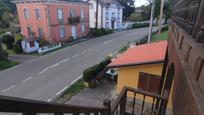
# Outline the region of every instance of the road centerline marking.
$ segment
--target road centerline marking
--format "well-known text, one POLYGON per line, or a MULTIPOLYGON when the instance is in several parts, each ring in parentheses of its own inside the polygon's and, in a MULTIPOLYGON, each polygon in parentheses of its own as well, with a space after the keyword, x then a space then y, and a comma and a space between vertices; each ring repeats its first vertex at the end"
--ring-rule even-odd
POLYGON ((38 75, 40 75, 47 71, 49 68, 45 68, 44 70, 38 73, 38 75))
POLYGON ((3 93, 4 93, 11 89, 15 87, 15 85, 12 85, 12 86, 8 88, 1 91, 3 93))
POLYGON ((64 63, 70 60, 70 58, 66 58, 68 59, 65 59, 61 61, 60 62, 60 63, 64 63))
POLYGON ((82 53, 81 51, 81 54, 85 54, 86 52, 87 51, 83 51, 82 53))
POLYGON ((75 58, 79 56, 78 54, 77 54, 72 57, 75 58))
POLYGON ((33 79, 33 76, 32 76, 28 78, 23 80, 22 83, 23 83, 32 79, 33 79))

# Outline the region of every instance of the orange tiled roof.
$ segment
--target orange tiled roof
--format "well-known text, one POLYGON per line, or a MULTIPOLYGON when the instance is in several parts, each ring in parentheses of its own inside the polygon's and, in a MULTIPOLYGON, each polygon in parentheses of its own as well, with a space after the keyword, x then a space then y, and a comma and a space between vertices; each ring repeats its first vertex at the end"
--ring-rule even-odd
POLYGON ((131 48, 130 48, 125 52, 119 56, 113 62, 108 65, 108 67, 120 67, 134 65, 142 64, 146 64, 153 63, 162 62, 164 61, 167 45, 167 41, 161 41, 163 42, 158 42, 154 43, 141 45, 131 48))

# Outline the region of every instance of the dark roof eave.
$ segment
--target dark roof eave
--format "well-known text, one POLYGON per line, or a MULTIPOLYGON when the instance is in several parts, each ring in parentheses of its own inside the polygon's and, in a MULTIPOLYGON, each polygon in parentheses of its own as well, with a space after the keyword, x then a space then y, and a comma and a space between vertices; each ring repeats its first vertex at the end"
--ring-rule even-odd
POLYGON ((112 65, 106 67, 109 68, 116 68, 123 67, 134 66, 143 65, 150 64, 154 64, 163 63, 164 61, 164 59, 160 60, 157 60, 145 62, 135 63, 126 64, 112 65))

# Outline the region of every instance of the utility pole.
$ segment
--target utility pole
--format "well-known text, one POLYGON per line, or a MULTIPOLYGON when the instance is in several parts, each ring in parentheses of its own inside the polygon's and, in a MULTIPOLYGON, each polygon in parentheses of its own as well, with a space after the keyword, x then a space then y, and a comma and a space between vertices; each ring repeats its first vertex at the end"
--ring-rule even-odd
POLYGON ((99 0, 96 0, 96 23, 95 27, 97 30, 98 26, 98 12, 99 0))
POLYGON ((162 24, 163 14, 164 0, 161 0, 160 14, 160 19, 158 31, 159 37, 161 33, 162 24))
POLYGON ((153 0, 152 5, 151 11, 150 22, 149 31, 148 38, 148 42, 146 43, 150 43, 151 41, 152 28, 153 24, 154 13, 155 7, 155 1, 157 0, 153 0))

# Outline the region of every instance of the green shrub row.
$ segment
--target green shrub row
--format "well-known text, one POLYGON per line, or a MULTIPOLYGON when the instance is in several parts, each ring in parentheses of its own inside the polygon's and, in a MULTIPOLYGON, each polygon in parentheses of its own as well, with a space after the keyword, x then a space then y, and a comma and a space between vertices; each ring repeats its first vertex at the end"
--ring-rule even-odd
POLYGON ((149 23, 134 23, 132 26, 133 29, 144 27, 148 27, 149 25, 149 23))
POLYGON ((162 26, 161 32, 167 31, 169 28, 169 26, 167 25, 163 27, 162 26))
POLYGON ((83 76, 83 80, 88 82, 89 81, 95 78, 96 78, 96 77, 108 64, 112 61, 108 58, 102 61, 98 64, 95 65, 91 67, 86 69, 85 71, 84 69, 83 76))
POLYGON ((109 29, 101 28, 102 29, 90 28, 90 35, 93 35, 91 36, 96 37, 105 35, 113 33, 113 30, 109 29))

